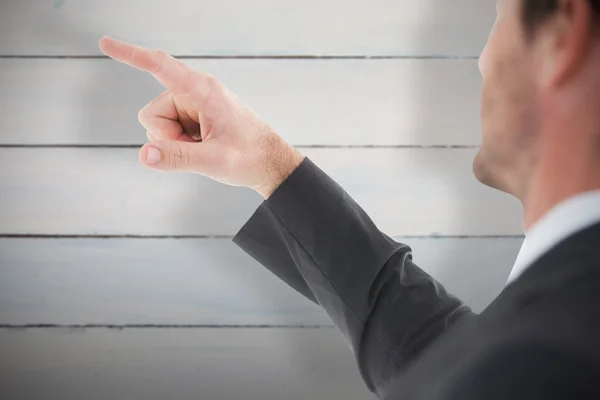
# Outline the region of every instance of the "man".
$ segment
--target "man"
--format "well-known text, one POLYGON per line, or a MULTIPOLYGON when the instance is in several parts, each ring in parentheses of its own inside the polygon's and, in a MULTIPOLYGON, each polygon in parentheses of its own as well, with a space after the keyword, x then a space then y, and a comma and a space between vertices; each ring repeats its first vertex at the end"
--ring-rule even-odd
POLYGON ((410 247, 396 242, 378 230, 366 214, 335 182, 288 144, 227 89, 209 75, 193 71, 167 54, 103 38, 100 45, 106 55, 151 73, 168 89, 139 113, 139 119, 148 132, 149 141, 140 152, 141 163, 154 169, 195 172, 231 185, 251 187, 264 196, 265 200, 234 238, 234 242, 287 283, 326 310, 354 352, 365 384, 381 399, 600 399, 600 251, 600 107, 600 0, 498 0, 498 17, 478 64, 484 81, 482 100, 483 142, 474 164, 474 175, 483 183, 516 196, 523 202, 526 239, 506 289, 478 316, 412 262, 410 247))

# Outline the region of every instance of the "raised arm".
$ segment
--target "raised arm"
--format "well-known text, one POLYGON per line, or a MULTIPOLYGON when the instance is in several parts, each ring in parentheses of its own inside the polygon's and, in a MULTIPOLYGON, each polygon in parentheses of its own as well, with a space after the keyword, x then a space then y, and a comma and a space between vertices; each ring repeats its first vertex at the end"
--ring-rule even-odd
POLYGON ((252 188, 266 199, 235 237, 234 242, 295 289, 324 308, 340 330, 356 356, 363 377, 370 390, 381 396, 389 379, 400 372, 429 344, 458 322, 473 315, 469 308, 445 291, 439 283, 412 263, 410 247, 395 242, 377 229, 371 220, 343 189, 281 137, 238 98, 211 75, 191 70, 187 65, 163 52, 104 38, 100 42, 100 50, 113 59, 150 73, 166 87, 166 91, 143 108, 139 115, 140 123, 146 128, 149 141, 140 151, 140 162, 151 169, 196 173, 226 184, 252 188))
POLYGON ((354 352, 363 378, 371 391, 381 394, 391 377, 408 367, 421 350, 461 319, 473 316, 472 311, 458 299, 450 294, 435 280, 412 262, 411 249, 406 245, 397 243, 379 230, 367 215, 340 186, 315 165, 310 159, 306 158, 291 174, 261 205, 233 239, 236 244, 267 268, 303 294, 315 299, 327 312, 354 352))

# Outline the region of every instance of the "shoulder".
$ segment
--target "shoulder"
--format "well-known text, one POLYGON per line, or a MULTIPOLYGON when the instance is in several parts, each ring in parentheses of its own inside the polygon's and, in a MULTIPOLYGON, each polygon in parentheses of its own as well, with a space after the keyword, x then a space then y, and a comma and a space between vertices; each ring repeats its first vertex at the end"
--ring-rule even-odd
POLYGON ((490 347, 467 360, 462 366, 459 373, 452 379, 443 391, 443 399, 460 399, 464 400, 485 399, 489 400, 502 399, 530 399, 534 398, 555 399, 600 399, 600 360, 580 353, 570 348, 550 343, 544 343, 530 339, 528 340, 508 340, 490 347))

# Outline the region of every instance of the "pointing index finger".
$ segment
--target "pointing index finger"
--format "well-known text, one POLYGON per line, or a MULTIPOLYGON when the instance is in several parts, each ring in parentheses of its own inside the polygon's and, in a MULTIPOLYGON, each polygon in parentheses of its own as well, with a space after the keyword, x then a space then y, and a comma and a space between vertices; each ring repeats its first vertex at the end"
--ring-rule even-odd
POLYGON ((192 85, 192 75, 194 71, 182 62, 176 59, 163 51, 150 49, 116 40, 108 37, 104 37, 99 41, 99 46, 104 54, 113 59, 136 68, 150 73, 162 84, 168 89, 176 93, 185 93, 189 92, 192 85))

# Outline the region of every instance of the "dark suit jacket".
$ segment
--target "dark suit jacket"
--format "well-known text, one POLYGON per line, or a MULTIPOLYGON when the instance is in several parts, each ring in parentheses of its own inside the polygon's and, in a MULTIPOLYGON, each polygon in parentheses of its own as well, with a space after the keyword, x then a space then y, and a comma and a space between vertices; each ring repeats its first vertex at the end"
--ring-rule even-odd
POLYGON ((293 288, 325 309, 353 351, 364 382, 380 399, 483 399, 487 400, 504 399, 600 399, 600 224, 569 237, 524 271, 520 278, 506 287, 486 309, 478 315, 412 262, 411 249, 383 234, 342 188, 307 158, 256 211, 233 239, 237 245, 293 288))

